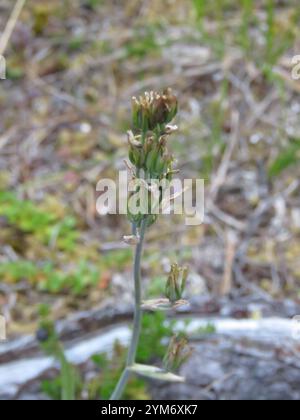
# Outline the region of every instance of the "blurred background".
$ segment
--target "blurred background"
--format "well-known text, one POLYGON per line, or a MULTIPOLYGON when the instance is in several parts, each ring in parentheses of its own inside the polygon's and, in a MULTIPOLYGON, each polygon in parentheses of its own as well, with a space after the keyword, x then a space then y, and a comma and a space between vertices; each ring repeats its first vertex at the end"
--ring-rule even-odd
MULTIPOLYGON (((157 384, 133 378, 125 393, 127 399, 300 399, 300 343, 292 333, 292 318, 300 314, 300 219, 299 180, 300 140, 300 82, 292 77, 292 57, 300 54, 299 20, 300 10, 298 0, 210 0, 141 0, 26 0, 3 52, 7 66, 6 80, 0 80, 0 310, 7 322, 7 340, 0 343, 0 399, 60 399, 65 378, 58 363, 52 361, 53 347, 45 345, 48 339, 44 325, 56 325, 55 348, 62 342, 67 349, 78 399, 104 399, 108 397, 121 371, 129 335, 133 308, 132 249, 122 242, 122 237, 131 231, 125 216, 98 216, 96 210, 96 184, 102 178, 116 179, 127 155, 126 132, 130 127, 130 98, 146 91, 171 87, 178 96, 180 111, 176 121, 180 130, 172 139, 172 147, 182 178, 204 178, 206 183, 206 223, 197 227, 187 227, 182 216, 162 217, 148 233, 143 266, 143 293, 149 298, 162 296, 170 264, 175 261, 191 266, 186 296, 191 305, 171 314, 145 314, 138 358, 140 362, 159 364, 174 330, 187 332, 195 351, 180 369, 187 379, 186 384, 157 384), (42 349, 35 338, 37 330, 42 349)), ((0 0, 0 30, 2 34, 11 16, 15 1, 0 0)))

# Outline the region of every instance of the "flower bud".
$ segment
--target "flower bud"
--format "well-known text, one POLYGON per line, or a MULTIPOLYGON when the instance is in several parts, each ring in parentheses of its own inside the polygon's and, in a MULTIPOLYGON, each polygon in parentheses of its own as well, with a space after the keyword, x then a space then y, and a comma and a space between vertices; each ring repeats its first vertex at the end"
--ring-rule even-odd
POLYGON ((173 264, 171 268, 171 271, 168 278, 166 286, 166 296, 170 301, 170 302, 174 303, 182 298, 186 285, 186 283, 188 275, 188 270, 187 266, 182 268, 177 265, 179 264, 173 264))
POLYGON ((188 342, 186 338, 182 337, 174 336, 171 340, 168 348, 167 353, 163 361, 164 369, 169 372, 176 372, 187 359, 191 356, 192 352, 192 348, 188 346, 188 342))

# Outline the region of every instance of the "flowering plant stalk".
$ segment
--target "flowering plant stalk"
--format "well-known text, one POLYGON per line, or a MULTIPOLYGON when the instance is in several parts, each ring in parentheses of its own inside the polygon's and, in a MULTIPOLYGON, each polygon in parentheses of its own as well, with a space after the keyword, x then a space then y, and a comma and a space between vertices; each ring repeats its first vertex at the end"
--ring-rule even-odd
MULTIPOLYGON (((133 166, 130 168, 134 178, 143 179, 146 184, 151 180, 171 180, 174 173, 173 166, 174 160, 168 149, 168 138, 178 128, 170 124, 177 113, 178 104, 177 99, 173 94, 170 88, 161 93, 147 92, 138 99, 134 97, 132 101, 132 130, 128 132, 129 160, 133 166)), ((141 212, 133 214, 128 207, 128 217, 132 224, 132 236, 127 237, 127 242, 135 245, 134 270, 135 305, 133 331, 128 353, 125 369, 110 399, 117 400, 121 398, 132 372, 146 376, 169 380, 173 378, 171 374, 166 374, 155 367, 136 365, 136 358, 137 351, 141 329, 142 309, 141 276, 141 261, 146 230, 156 221, 157 215, 150 212, 141 212)))

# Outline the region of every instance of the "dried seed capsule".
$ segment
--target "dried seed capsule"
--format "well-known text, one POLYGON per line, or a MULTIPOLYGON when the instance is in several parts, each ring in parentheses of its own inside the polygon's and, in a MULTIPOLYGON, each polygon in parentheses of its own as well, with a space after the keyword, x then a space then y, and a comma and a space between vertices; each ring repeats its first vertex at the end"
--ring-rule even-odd
POLYGON ((160 175, 164 173, 164 169, 166 165, 166 162, 161 158, 157 160, 155 168, 155 172, 160 175))
POLYGON ((186 283, 188 275, 188 268, 186 267, 182 268, 177 265, 179 264, 173 264, 167 281, 165 293, 166 293, 166 297, 173 303, 174 303, 182 298, 186 285, 186 283))
POLYGON ((128 131, 127 133, 128 141, 129 145, 134 148, 142 148, 143 146, 141 142, 139 141, 137 136, 134 136, 133 132, 132 131, 128 131))
POLYGON ((184 337, 174 336, 171 340, 165 357, 163 363, 165 370, 171 372, 176 372, 187 359, 191 356, 193 350, 188 344, 188 340, 184 337))
POLYGON ((139 166, 140 158, 140 151, 134 148, 130 148, 129 153, 129 157, 130 161, 133 165, 137 167, 139 166))
POLYGON ((154 149, 149 152, 147 157, 146 160, 146 165, 145 165, 148 172, 152 174, 155 170, 156 163, 158 159, 158 151, 154 149))
POLYGON ((177 97, 173 94, 171 89, 167 89, 161 94, 151 91, 146 93, 138 99, 135 97, 132 98, 132 115, 134 127, 143 131, 149 130, 153 130, 160 125, 165 125, 171 122, 177 113, 178 107, 177 97))

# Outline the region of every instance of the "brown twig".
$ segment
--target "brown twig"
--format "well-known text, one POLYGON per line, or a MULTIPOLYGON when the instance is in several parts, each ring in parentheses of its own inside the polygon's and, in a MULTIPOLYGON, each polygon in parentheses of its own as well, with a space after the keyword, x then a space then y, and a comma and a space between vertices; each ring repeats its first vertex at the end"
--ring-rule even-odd
POLYGON ((23 8, 25 4, 26 0, 17 0, 17 1, 13 9, 10 17, 7 23, 4 31, 0 39, 0 56, 3 55, 6 50, 8 44, 13 32, 20 15, 23 8))

